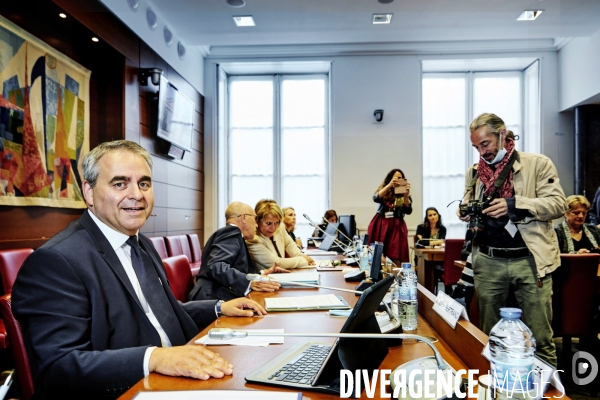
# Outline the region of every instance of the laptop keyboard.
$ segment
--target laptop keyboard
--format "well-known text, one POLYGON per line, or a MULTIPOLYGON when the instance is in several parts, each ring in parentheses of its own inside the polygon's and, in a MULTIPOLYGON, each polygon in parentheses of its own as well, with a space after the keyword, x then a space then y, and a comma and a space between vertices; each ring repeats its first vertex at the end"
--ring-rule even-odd
POLYGON ((321 367, 331 348, 329 345, 325 345, 313 344, 283 367, 268 378, 268 380, 292 383, 306 384, 310 384, 321 367))

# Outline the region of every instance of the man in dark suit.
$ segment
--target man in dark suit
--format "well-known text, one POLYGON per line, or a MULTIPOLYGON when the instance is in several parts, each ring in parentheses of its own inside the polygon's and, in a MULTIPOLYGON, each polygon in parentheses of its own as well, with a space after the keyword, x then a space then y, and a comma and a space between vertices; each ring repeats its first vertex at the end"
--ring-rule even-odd
POLYGON ((83 165, 83 193, 88 209, 82 216, 36 251, 26 260, 17 277, 12 294, 12 309, 22 327, 34 378, 36 394, 50 398, 76 398, 115 397, 151 372, 202 379, 232 374, 232 364, 201 346, 185 344, 220 314, 246 316, 266 313, 260 305, 248 299, 238 299, 225 303, 212 301, 181 303, 176 301, 169 287, 159 256, 149 240, 138 232, 152 212, 154 201, 152 182, 152 158, 142 147, 133 142, 122 140, 102 144, 86 155, 83 165))
MULTIPOLYGON (((248 250, 245 240, 251 240, 255 235, 257 227, 256 215, 253 209, 249 205, 239 202, 233 202, 227 208, 225 215, 227 226, 218 230, 209 238, 203 251, 201 268, 197 278, 197 282, 189 296, 189 300, 203 300, 214 299, 227 300, 246 295, 252 290, 257 291, 274 291, 280 288, 279 283, 272 281, 249 280, 245 275, 250 274, 256 274, 257 270, 248 250)), ((262 272, 264 275, 276 272, 286 273, 290 271, 274 266, 262 272)))

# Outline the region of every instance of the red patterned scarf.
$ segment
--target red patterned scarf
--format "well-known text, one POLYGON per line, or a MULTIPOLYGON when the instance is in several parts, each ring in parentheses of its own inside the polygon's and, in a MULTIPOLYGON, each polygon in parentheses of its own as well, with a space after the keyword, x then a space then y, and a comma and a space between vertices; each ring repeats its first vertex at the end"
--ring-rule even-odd
MULTIPOLYGON (((514 141, 510 139, 506 139, 506 148, 507 152, 503 158, 498 163, 494 165, 494 168, 488 164, 480 157, 477 172, 484 186, 484 197, 490 195, 494 189, 494 183, 512 156, 515 148, 514 141)), ((498 194, 499 198, 508 198, 513 197, 513 171, 511 170, 507 178, 499 189, 498 194)))

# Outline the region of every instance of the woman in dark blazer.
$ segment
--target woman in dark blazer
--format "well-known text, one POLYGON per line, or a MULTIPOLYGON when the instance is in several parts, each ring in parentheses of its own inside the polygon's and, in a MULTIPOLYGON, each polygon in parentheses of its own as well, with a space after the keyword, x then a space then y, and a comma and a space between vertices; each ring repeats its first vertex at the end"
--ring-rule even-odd
POLYGON ((567 198, 568 211, 565 214, 565 220, 555 229, 557 236, 561 253, 569 253, 573 254, 588 253, 592 251, 596 252, 599 248, 600 238, 600 229, 593 225, 584 224, 586 217, 590 207, 590 203, 584 196, 578 195, 572 195, 567 198))
POLYGON ((417 240, 421 240, 420 244, 424 246, 430 246, 441 245, 445 239, 447 230, 443 225, 441 216, 435 207, 429 207, 426 211, 423 224, 419 225, 416 232, 417 240), (423 240, 425 239, 431 239, 429 240, 423 240))
POLYGON ((384 255, 391 259, 396 265, 400 265, 400 262, 409 262, 408 233, 406 224, 404 220, 404 216, 412 213, 412 200, 410 196, 410 184, 406 182, 404 173, 399 169, 393 169, 386 176, 383 182, 377 189, 373 197, 373 201, 379 204, 376 214, 368 226, 368 232, 371 243, 376 241, 384 243, 384 255), (397 188, 404 186, 402 193, 396 193, 397 188))

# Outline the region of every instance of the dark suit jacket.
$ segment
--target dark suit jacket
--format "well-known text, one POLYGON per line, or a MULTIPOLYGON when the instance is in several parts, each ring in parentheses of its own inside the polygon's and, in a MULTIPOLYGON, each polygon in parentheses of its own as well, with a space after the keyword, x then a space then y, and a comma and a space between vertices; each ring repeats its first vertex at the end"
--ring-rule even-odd
POLYGON ((229 300, 234 298, 243 297, 250 283, 246 277, 247 273, 256 273, 256 268, 247 248, 240 229, 236 226, 229 225, 218 230, 209 238, 203 251, 201 268, 197 277, 197 282, 189 296, 190 300, 218 299, 223 300, 229 300))
MULTIPOLYGON (((84 212, 81 218, 62 231, 27 258, 18 275, 12 293, 12 310, 22 327, 31 364, 37 395, 41 392, 50 398, 91 398, 102 395, 115 397, 143 378, 143 357, 148 346, 162 346, 157 331, 146 316, 125 271, 112 247, 88 213, 84 212)), ((197 333, 216 318, 214 311, 215 301, 182 304, 176 301, 171 292, 167 290, 168 297, 187 340, 191 340, 197 333)), ((168 285, 159 256, 149 240, 140 234, 140 244, 152 258, 163 285, 168 285)))

